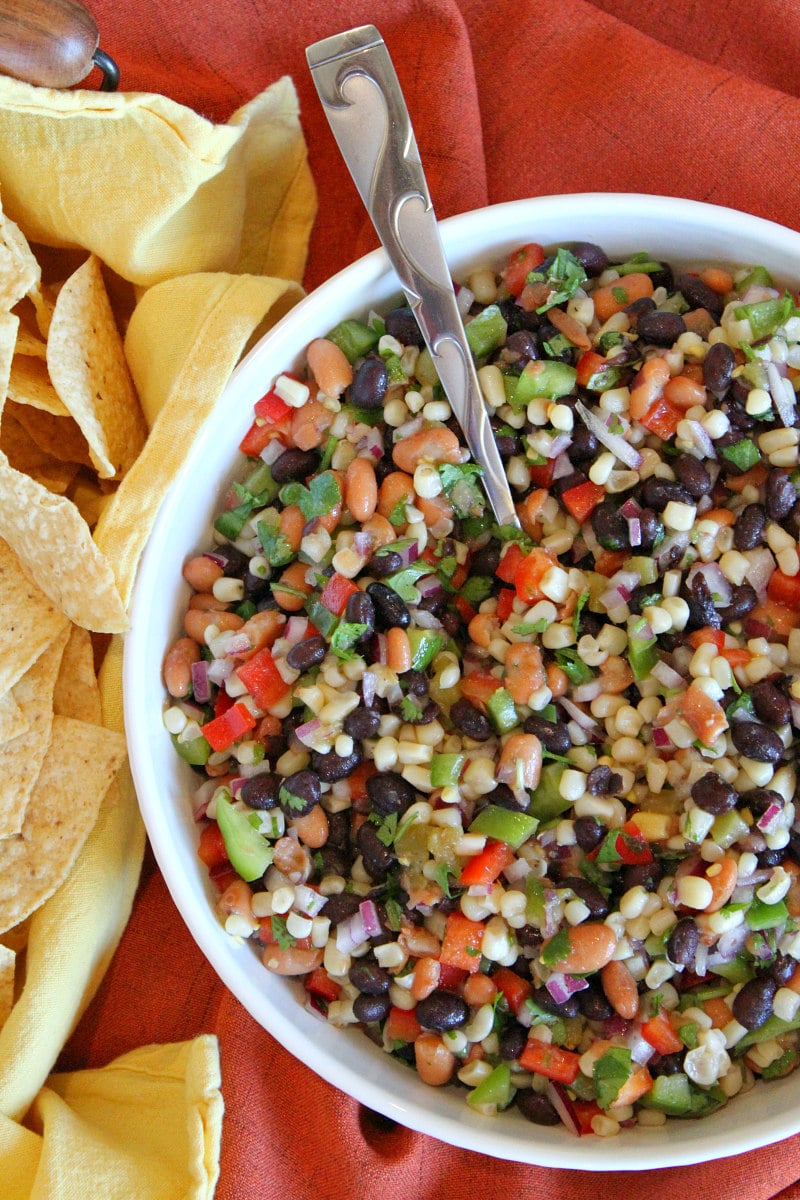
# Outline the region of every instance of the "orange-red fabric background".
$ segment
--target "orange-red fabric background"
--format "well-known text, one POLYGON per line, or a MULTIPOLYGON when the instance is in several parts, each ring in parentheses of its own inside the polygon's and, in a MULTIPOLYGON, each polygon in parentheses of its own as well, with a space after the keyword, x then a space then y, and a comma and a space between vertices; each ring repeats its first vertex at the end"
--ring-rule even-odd
MULTIPOLYGON (((362 23, 378 24, 392 54, 408 101, 437 213, 443 216, 486 204, 530 195, 580 191, 636 191, 674 194, 737 207, 800 229, 800 28, 793 0, 433 0, 296 0, 290 5, 272 0, 86 0, 101 29, 101 46, 118 61, 125 90, 156 90, 219 121, 283 73, 294 78, 320 202, 305 283, 311 288, 376 243, 333 142, 307 72, 303 48, 319 38, 362 23)), ((260 1029, 220 983, 189 936, 149 858, 130 924, 102 987, 61 1059, 60 1067, 99 1066, 134 1046, 214 1032, 220 1039, 226 1112, 218 1200, 370 1200, 386 1194, 436 1200, 473 1195, 534 1195, 543 1200, 594 1197, 598 1190, 630 1200, 692 1194, 717 1200, 800 1199, 800 1138, 725 1162, 671 1171, 625 1173, 624 1141, 620 1142, 620 1172, 608 1178, 497 1162, 408 1131, 376 1129, 356 1103, 317 1078, 260 1029)))

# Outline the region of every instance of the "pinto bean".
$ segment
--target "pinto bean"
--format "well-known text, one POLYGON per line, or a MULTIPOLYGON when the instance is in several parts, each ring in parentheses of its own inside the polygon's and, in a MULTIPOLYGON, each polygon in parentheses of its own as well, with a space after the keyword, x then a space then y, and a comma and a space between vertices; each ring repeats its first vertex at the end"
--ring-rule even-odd
POLYGON ((448 1083, 452 1077, 456 1064, 455 1056, 446 1046, 439 1035, 431 1031, 422 1033, 414 1040, 414 1050, 417 1073, 422 1081, 430 1086, 442 1086, 448 1083))
POLYGON ((607 999, 619 1016, 627 1020, 632 1020, 636 1017, 639 1007, 639 996, 636 983, 624 962, 612 959, 601 968, 600 975, 601 984, 607 999))
POLYGON ((461 462, 461 446, 457 435, 445 426, 435 426, 427 429, 423 429, 400 441, 393 446, 392 457, 398 469, 412 475, 417 465, 421 462, 457 464, 461 462))
MULTIPOLYGON (((613 930, 605 924, 596 922, 586 922, 568 929, 569 952, 557 964, 558 970, 568 974, 587 974, 598 971, 611 961, 617 945, 617 937, 613 930)), ((547 948, 550 938, 543 943, 543 949, 547 948)))
POLYGON ((353 368, 343 351, 333 342, 326 338, 315 338, 308 346, 306 353, 308 365, 319 387, 327 395, 337 400, 353 381, 353 368))
POLYGON ((295 976, 307 974, 314 970, 321 965, 324 953, 323 949, 290 946, 284 949, 276 944, 270 944, 265 947, 262 961, 267 969, 277 974, 287 976, 295 976))
POLYGON ((200 659, 200 650, 197 641, 189 637, 184 637, 178 639, 168 650, 164 660, 162 671, 165 685, 170 695, 176 698, 183 698, 188 694, 192 682, 191 665, 200 659))
POLYGON ((206 555, 199 555, 187 560, 184 564, 182 571, 183 577, 196 592, 210 592, 214 584, 224 573, 223 567, 212 558, 206 555))
POLYGON ((498 764, 496 773, 498 781, 513 784, 519 778, 523 787, 533 790, 538 785, 542 766, 542 744, 535 735, 526 733, 510 734, 503 747, 498 764))
POLYGON ((205 633, 209 626, 214 625, 221 631, 229 631, 241 629, 245 621, 237 614, 230 612, 220 612, 189 609, 186 613, 184 619, 184 629, 188 636, 201 645, 205 645, 205 633))
POLYGON ((372 517, 376 510, 378 494, 377 484, 374 467, 368 459, 362 456, 354 458, 347 468, 345 476, 345 506, 360 524, 372 517))
POLYGON ((296 832, 301 843, 312 849, 319 849, 327 843, 329 831, 328 813, 318 804, 308 812, 292 819, 289 823, 291 829, 296 832))

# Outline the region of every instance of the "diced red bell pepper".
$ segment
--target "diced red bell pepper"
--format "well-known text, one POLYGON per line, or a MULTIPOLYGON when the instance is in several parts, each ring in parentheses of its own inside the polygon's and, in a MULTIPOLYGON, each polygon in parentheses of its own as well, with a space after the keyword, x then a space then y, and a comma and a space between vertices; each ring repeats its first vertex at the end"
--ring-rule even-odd
POLYGON ((679 699, 680 714, 691 728, 696 738, 706 746, 711 746, 715 741, 728 727, 728 720, 721 705, 700 688, 692 684, 679 699))
POLYGON ((281 675, 269 649, 265 646, 251 658, 236 668, 237 675, 261 709, 268 710, 289 692, 290 686, 281 675))
POLYGON ((209 869, 224 864, 230 865, 224 839, 217 823, 213 821, 205 825, 201 831, 197 852, 200 859, 209 869))
POLYGON ((503 278, 508 291, 515 297, 519 296, 527 281, 528 274, 541 264, 544 258, 544 252, 541 245, 534 243, 529 243, 511 253, 503 271, 503 278))
POLYGON ((776 569, 771 576, 767 585, 767 595, 769 599, 779 604, 795 609, 800 607, 800 575, 794 576, 785 575, 780 569, 776 569))
POLYGON ((210 881, 211 881, 220 894, 224 893, 230 885, 241 878, 229 862, 210 867, 208 873, 210 881))
POLYGON ((534 487, 541 488, 549 488, 553 481, 555 466, 555 459, 548 459, 544 463, 538 464, 531 464, 529 469, 531 482, 534 487))
POLYGON ((676 433, 678 424, 685 418, 685 412, 663 397, 659 397, 651 406, 639 422, 652 433, 664 441, 671 439, 676 433))
POLYGON ((422 1030, 414 1009, 405 1010, 393 1005, 387 1017, 383 1032, 389 1044, 396 1041, 411 1043, 418 1037, 422 1030))
POLYGON ((618 551, 602 550, 595 563, 594 570, 608 579, 621 569, 629 556, 626 551, 618 551))
POLYGON ((509 1008, 514 1014, 518 1014, 524 1008, 525 1002, 532 992, 532 983, 509 968, 500 966, 492 975, 492 979, 498 990, 503 993, 509 1008))
POLYGON ((452 602, 463 622, 467 625, 476 614, 476 610, 464 597, 459 595, 454 597, 452 602))
POLYGON ((525 556, 518 542, 512 542, 508 546, 499 563, 496 571, 497 577, 506 583, 513 585, 517 571, 525 556))
POLYGON ((586 481, 564 491, 561 496, 562 503, 569 513, 581 524, 586 521, 593 511, 605 497, 605 488, 590 481, 586 481))
POLYGON ((359 764, 347 777, 347 783, 352 801, 359 801, 367 799, 367 781, 378 770, 370 759, 359 764))
POLYGON ((460 968, 470 974, 477 972, 480 967, 480 949, 484 933, 484 923, 472 921, 457 911, 449 914, 448 913, 440 957, 440 963, 460 968))
POLYGON ((462 696, 485 711, 489 700, 496 690, 502 686, 502 682, 489 672, 479 671, 473 671, 462 677, 460 687, 462 696))
POLYGON ((723 630, 718 630, 711 627, 707 626, 692 631, 688 636, 688 640, 691 646, 696 650, 701 644, 712 643, 716 646, 718 652, 722 651, 725 641, 725 634, 723 630))
POLYGON ((530 1036, 519 1058, 519 1065, 525 1070, 542 1075, 554 1081, 568 1085, 574 1082, 579 1072, 580 1054, 555 1045, 543 1042, 530 1036))
POLYGON ((227 749, 246 733, 255 727, 256 719, 244 703, 236 701, 227 711, 203 725, 201 731, 213 750, 219 752, 227 749))
POLYGON ((255 415, 273 424, 281 421, 292 414, 292 408, 286 404, 273 388, 255 402, 254 409, 255 415))
POLYGON ((661 1055, 666 1055, 681 1052, 684 1048, 683 1044, 664 1013, 661 1012, 643 1022, 641 1026, 642 1037, 661 1055))
POLYGON ((553 558, 545 551, 539 548, 534 548, 522 559, 517 568, 514 580, 517 597, 526 603, 531 603, 542 598, 541 584, 544 577, 555 565, 553 558))
POLYGON ((234 697, 230 696, 224 687, 220 687, 214 701, 214 716, 218 717, 222 715, 232 707, 235 701, 234 697))
POLYGON ((470 859, 462 870, 458 880, 462 886, 486 885, 493 883, 507 866, 514 860, 515 856, 513 849, 505 842, 489 840, 482 851, 470 859))
POLYGON ((350 596, 359 591, 359 586, 349 579, 335 572, 328 580, 321 594, 320 599, 321 604, 331 612, 338 616, 343 614, 350 596))
POLYGON ((270 441, 277 438, 285 445, 289 445, 291 441, 291 427, 292 417, 289 415, 279 421, 273 422, 257 417, 239 444, 239 450, 248 457, 258 457, 270 441))
POLYGON ((341 993, 341 985, 332 979, 324 967, 320 966, 305 976, 303 981, 305 989, 312 995, 329 1002, 337 1000, 341 993))
POLYGON ((591 1123, 596 1116, 604 1116, 603 1111, 595 1101, 580 1101, 576 1099, 572 1103, 572 1110, 578 1125, 580 1135, 594 1134, 591 1123))
POLYGON ((508 588, 504 588, 499 592, 496 614, 498 619, 502 622, 506 621, 510 617, 513 610, 513 605, 515 597, 515 590, 508 588))
POLYGON ((465 970, 448 963, 440 963, 439 964, 440 971, 438 988, 447 991, 459 991, 465 980, 466 974, 465 970))
POLYGON ((627 821, 619 830, 616 849, 623 863, 627 865, 636 865, 652 862, 654 857, 652 850, 647 842, 642 836, 641 831, 633 821, 627 821))
POLYGON ((607 364, 607 359, 593 350, 587 350, 580 357, 576 366, 576 383, 582 387, 587 387, 592 377, 599 373, 607 364))

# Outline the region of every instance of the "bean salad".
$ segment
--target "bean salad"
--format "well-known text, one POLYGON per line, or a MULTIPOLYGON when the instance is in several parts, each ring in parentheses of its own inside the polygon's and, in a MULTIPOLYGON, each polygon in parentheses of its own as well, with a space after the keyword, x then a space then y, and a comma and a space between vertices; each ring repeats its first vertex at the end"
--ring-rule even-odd
POLYGON ((228 934, 256 946, 267 970, 300 979, 305 1004, 335 1026, 359 1025, 387 1053, 413 1066, 426 1084, 459 1086, 472 1109, 488 1115, 515 1108, 530 1121, 608 1138, 625 1127, 707 1115, 756 1083, 791 1073, 800 1056, 800 840, 795 753, 800 717, 800 413, 800 309, 763 267, 706 263, 680 269, 640 251, 621 261, 586 241, 545 249, 531 241, 496 268, 477 268, 457 290, 478 374, 521 524, 498 527, 409 307, 346 321, 308 345, 303 368, 267 382, 242 442, 241 476, 222 499, 207 545, 182 566, 191 593, 181 635, 166 651, 164 727, 198 779, 192 798, 201 858, 218 890, 217 915, 228 934))

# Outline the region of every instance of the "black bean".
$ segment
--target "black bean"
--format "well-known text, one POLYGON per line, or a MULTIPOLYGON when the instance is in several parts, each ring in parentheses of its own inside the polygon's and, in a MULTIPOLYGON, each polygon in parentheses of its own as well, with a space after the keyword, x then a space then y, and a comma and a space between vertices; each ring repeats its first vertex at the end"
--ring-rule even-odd
POLYGON ((699 458, 687 453, 681 455, 673 461, 672 466, 678 481, 687 491, 693 499, 698 500, 711 492, 713 485, 711 477, 705 465, 699 458))
POLYGON ((570 243, 569 248, 571 253, 580 263, 589 278, 599 276, 609 266, 609 260, 605 251, 598 245, 587 242, 580 241, 570 243))
POLYGON ((656 305, 652 297, 641 297, 625 307, 625 311, 631 319, 633 327, 638 330, 641 318, 656 310, 656 305))
POLYGON ((384 361, 378 356, 368 356, 355 370, 352 383, 350 387, 350 400, 355 407, 367 410, 377 409, 382 406, 389 384, 389 373, 384 361))
POLYGON ((768 968, 768 972, 780 987, 787 984, 792 977, 797 966, 797 962, 792 956, 778 952, 775 958, 768 968))
POLYGON ((416 799, 416 793, 412 785, 401 775, 395 772, 388 771, 371 775, 367 780, 366 789, 372 810, 382 816, 388 816, 392 814, 403 814, 416 799))
POLYGON ((733 538, 734 546, 737 550, 742 551, 753 549, 762 542, 767 522, 767 517, 764 507, 758 503, 750 503, 742 510, 733 528, 733 538))
POLYGON ((317 877, 320 878, 326 875, 334 875, 346 877, 351 869, 354 856, 343 847, 326 843, 325 845, 314 851, 314 861, 317 877))
POLYGON ((751 698, 756 715, 762 720, 772 725, 781 725, 788 724, 791 719, 791 707, 789 699, 774 682, 767 680, 761 680, 749 689, 751 698))
POLYGON ((589 988, 583 990, 577 993, 579 1011, 587 1020, 596 1021, 605 1021, 613 1015, 614 1011, 606 996, 596 984, 590 984, 589 988))
POLYGON ((568 457, 573 464, 592 462, 597 457, 599 446, 596 436, 581 422, 577 422, 573 429, 571 445, 567 449, 568 457))
MULTIPOLYGON (((543 944, 543 936, 540 930, 535 926, 530 924, 526 924, 515 931, 517 940, 520 946, 530 948, 536 949, 543 944)), ((515 965, 515 969, 528 977, 530 974, 530 965, 525 957, 520 957, 515 965), (528 963, 527 975, 523 968, 525 963, 528 963)))
POLYGON ((523 1117, 531 1123, 544 1126, 555 1126, 560 1124, 561 1119, 558 1113, 546 1095, 536 1091, 529 1086, 518 1090, 515 1097, 516 1105, 523 1117))
POLYGON ((679 920, 672 930, 667 941, 667 958, 676 965, 689 966, 694 962, 699 943, 699 929, 693 917, 684 917, 679 920))
POLYGON ((614 795, 621 789, 622 779, 618 772, 612 772, 610 767, 603 764, 591 769, 587 777, 586 789, 593 795, 614 795))
POLYGON ((711 345, 703 363, 703 382, 708 389, 718 395, 723 394, 730 384, 735 361, 734 351, 725 342, 719 342, 711 345))
POLYGON ((684 1059, 684 1052, 677 1052, 669 1055, 659 1055, 650 1060, 648 1067, 653 1075, 674 1075, 683 1071, 684 1059))
POLYGON ((283 780, 279 793, 279 801, 285 813, 289 816, 302 816, 309 812, 321 801, 321 792, 320 775, 313 770, 305 769, 293 774, 283 780))
POLYGON ((515 794, 507 784, 503 783, 498 783, 496 788, 486 797, 491 805, 518 812, 522 809, 527 808, 530 802, 529 798, 521 803, 515 794))
POLYGON ((566 1001, 560 1002, 553 997, 546 987, 542 986, 532 989, 531 999, 539 1008, 552 1015, 567 1017, 575 1016, 580 1012, 577 994, 570 995, 566 1001))
POLYGON ((388 585, 378 582, 368 584, 367 593, 372 599, 375 609, 377 627, 384 630, 393 627, 406 628, 410 623, 410 613, 408 607, 398 594, 388 585))
POLYGON ((493 577, 500 562, 500 547, 496 542, 492 541, 474 551, 470 559, 470 576, 493 577))
POLYGON ((306 639, 293 645, 287 654, 286 659, 288 665, 298 671, 304 672, 323 661, 327 652, 327 646, 323 637, 317 635, 306 639))
POLYGON ((744 583, 733 588, 730 603, 726 606, 718 610, 723 624, 728 624, 739 620, 753 610, 758 605, 758 597, 752 585, 744 583))
POLYGON ((305 479, 317 470, 320 460, 318 451, 312 450, 303 450, 296 448, 291 448, 283 452, 272 465, 272 476, 276 483, 281 484, 292 481, 297 481, 305 479))
POLYGON ((566 724, 551 722, 537 713, 533 713, 527 717, 524 726, 525 732, 533 734, 538 738, 545 750, 551 753, 564 755, 571 749, 571 738, 566 724))
POLYGON ((632 864, 625 867, 622 872, 621 881, 624 892, 636 886, 640 886, 649 891, 654 891, 661 880, 663 872, 660 862, 656 859, 648 863, 632 864))
POLYGON ((765 501, 768 514, 774 521, 780 521, 787 517, 794 507, 798 498, 796 489, 788 472, 783 470, 771 470, 766 480, 765 501))
POLYGON ((575 819, 573 828, 578 846, 585 852, 593 850, 603 839, 607 829, 593 816, 580 816, 575 819))
POLYGON ((393 574, 402 567, 402 558, 397 551, 385 550, 374 555, 368 560, 366 567, 367 573, 380 579, 393 574))
POLYGON ((353 1001, 353 1013, 357 1020, 363 1024, 378 1022, 385 1020, 392 1006, 391 999, 388 995, 373 996, 361 993, 353 1001))
POLYGON ((736 749, 744 756, 754 761, 775 764, 783 758, 784 746, 780 736, 765 725, 752 721, 733 721, 731 729, 731 738, 736 749))
POLYGON ((429 689, 429 680, 423 671, 413 668, 403 674, 402 682, 404 690, 410 695, 417 697, 427 696, 429 689))
POLYGON ((424 339, 412 310, 409 306, 402 306, 390 311, 384 317, 386 333, 395 338, 404 346, 416 346, 423 347, 424 339))
POLYGON ((724 305, 720 296, 697 276, 688 273, 679 275, 675 281, 676 288, 681 292, 691 309, 698 308, 705 308, 717 322, 721 318, 724 305))
POLYGON ((750 980, 744 984, 733 1000, 732 1007, 733 1017, 748 1030, 757 1029, 764 1025, 772 1013, 773 1000, 778 986, 777 981, 769 975, 762 975, 750 980))
POLYGON ((469 1005, 461 996, 441 989, 437 989, 418 1002, 415 1011, 416 1017, 423 1028, 442 1032, 459 1028, 468 1022, 470 1011, 469 1005))
POLYGON ((271 594, 270 589, 270 583, 269 579, 253 573, 248 570, 244 577, 244 587, 245 597, 255 603, 257 601, 271 594))
POLYGON ((391 984, 391 975, 376 962, 358 958, 350 967, 348 974, 349 982, 361 992, 370 995, 381 995, 389 991, 391 984))
POLYGON ((642 489, 642 501, 644 505, 660 513, 672 501, 691 505, 693 497, 689 490, 681 482, 664 479, 657 476, 650 476, 645 482, 642 489))
POLYGON ((249 570, 249 558, 231 544, 224 544, 214 550, 214 554, 224 560, 223 565, 224 574, 228 577, 243 579, 249 570))
POLYGON ((639 515, 640 533, 640 544, 639 551, 651 550, 656 540, 663 532, 663 526, 655 511, 650 508, 642 508, 639 515))
POLYGON ((280 782, 279 778, 266 772, 261 772, 249 778, 243 785, 239 794, 243 802, 251 808, 261 810, 268 810, 277 807, 279 802, 278 797, 280 782))
POLYGON ((716 816, 730 811, 735 808, 739 798, 737 790, 717 772, 709 771, 691 786, 691 797, 697 807, 716 816))
POLYGON ((330 924, 334 927, 354 914, 359 908, 363 898, 353 892, 340 892, 329 896, 324 907, 325 917, 329 919, 330 924))
POLYGON ((671 346, 686 330, 685 321, 679 313, 655 310, 641 314, 636 325, 638 335, 645 341, 660 346, 671 346))
POLYGON ((750 790, 742 794, 742 803, 751 810, 755 818, 763 817, 771 807, 776 806, 779 810, 784 808, 784 800, 782 795, 772 789, 759 787, 750 790))
POLYGON ((500 1056, 506 1061, 516 1061, 524 1049, 527 1041, 528 1033, 527 1028, 515 1020, 510 1020, 501 1031, 498 1039, 500 1056))
POLYGON ((592 511, 590 521, 593 532, 603 548, 614 551, 630 548, 630 536, 628 523, 615 504, 610 501, 604 501, 592 511))
POLYGON ((332 750, 327 755, 313 750, 311 757, 311 766, 323 782, 331 783, 346 778, 359 766, 363 758, 363 753, 358 743, 354 743, 353 750, 349 755, 341 756, 332 750))
POLYGON ((348 598, 345 610, 345 621, 354 624, 360 624, 366 626, 365 631, 358 640, 364 640, 373 634, 375 626, 375 612, 373 600, 366 592, 360 590, 351 594, 348 598))
POLYGON ((378 731, 380 724, 380 714, 374 709, 363 707, 358 707, 348 714, 343 723, 344 732, 357 741, 373 737, 378 731))
POLYGON ((511 435, 505 434, 498 434, 495 438, 498 452, 502 461, 507 461, 512 457, 521 453, 522 445, 519 439, 511 435))
POLYGON ((410 706, 400 710, 403 716, 405 723, 413 725, 426 725, 436 720, 440 713, 439 705, 433 701, 429 701, 423 704, 417 698, 413 708, 410 706))
POLYGON ((589 909, 592 917, 602 919, 608 914, 609 908, 608 900, 599 887, 579 876, 568 876, 561 879, 559 886, 565 888, 570 888, 584 903, 589 909))
POLYGON ((384 845, 380 839, 375 825, 366 820, 359 828, 356 837, 357 846, 362 858, 364 868, 372 879, 378 881, 383 881, 397 858, 391 848, 384 845))
POLYGON ((771 868, 784 862, 787 852, 785 847, 780 849, 767 849, 756 854, 757 863, 760 868, 771 868))
POLYGON ((450 711, 450 717, 455 729, 476 741, 485 741, 491 736, 492 730, 489 719, 467 700, 462 698, 452 705, 450 711))
POLYGON ((704 575, 698 573, 693 578, 690 586, 684 589, 685 597, 689 607, 689 618, 687 622, 687 629, 694 629, 706 626, 716 629, 721 628, 722 618, 714 603, 713 597, 708 583, 704 575))
POLYGON ((524 365, 527 361, 532 361, 538 358, 538 349, 536 341, 529 330, 518 330, 508 334, 501 358, 507 363, 518 366, 524 365))

